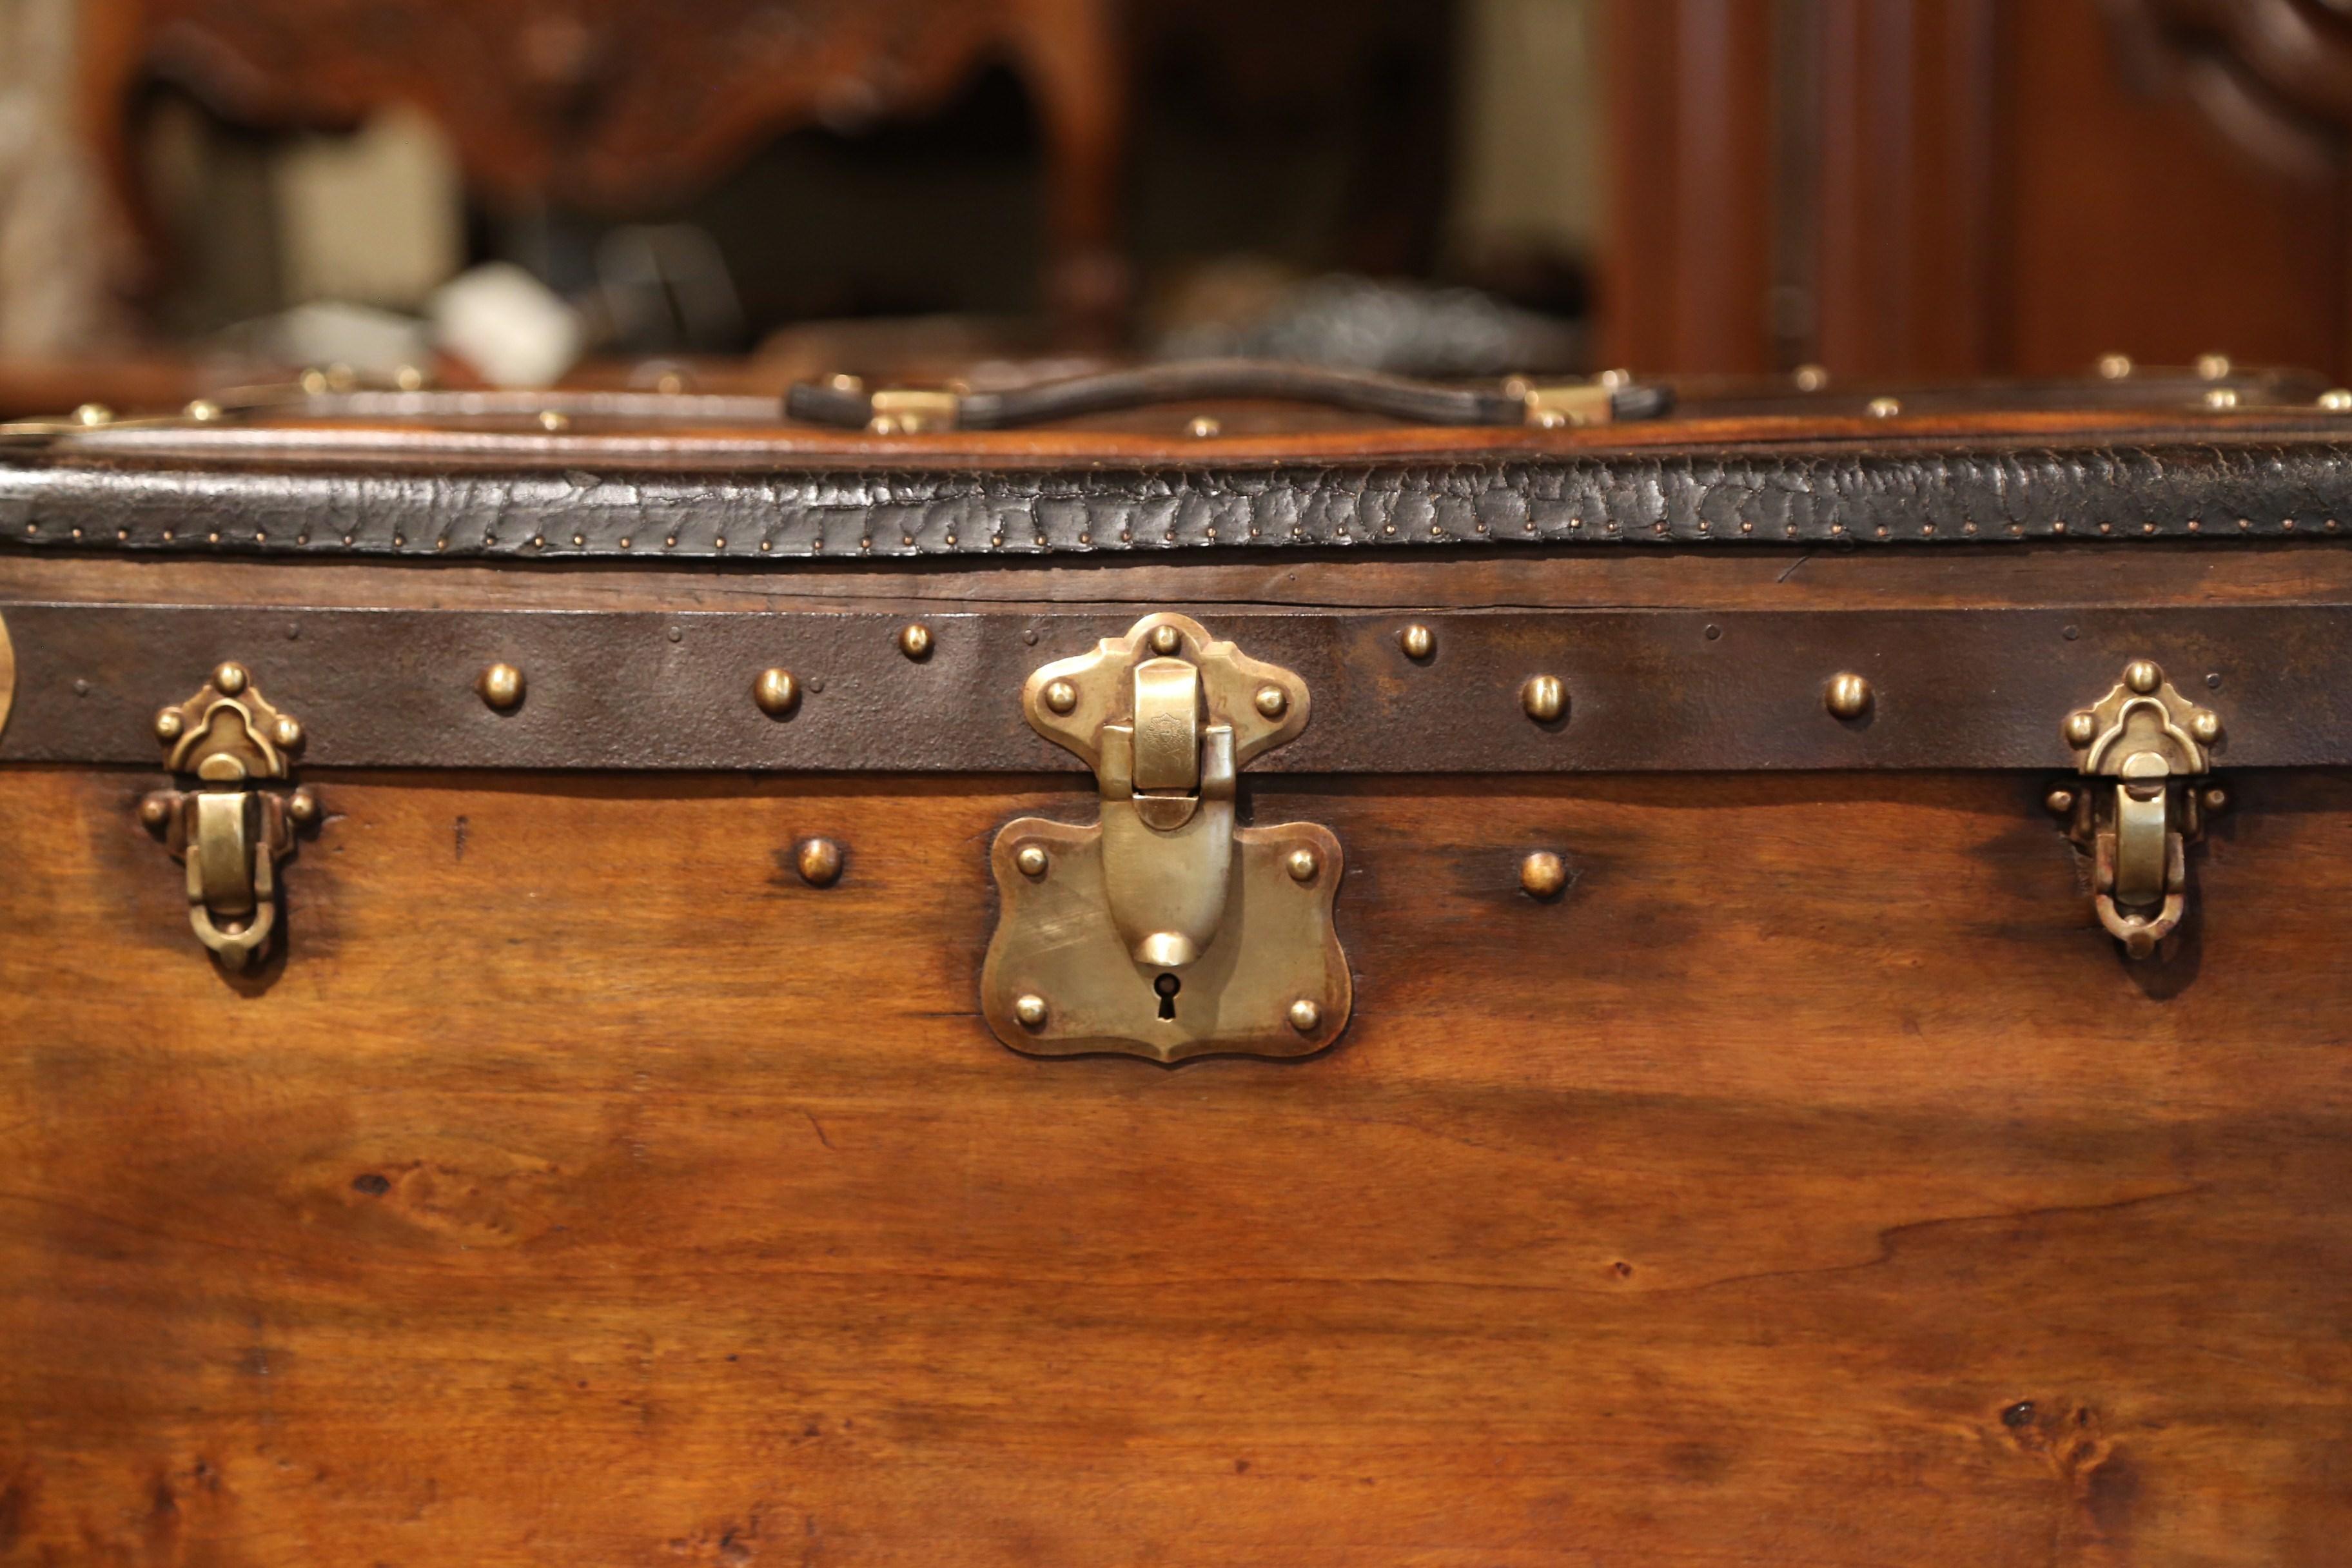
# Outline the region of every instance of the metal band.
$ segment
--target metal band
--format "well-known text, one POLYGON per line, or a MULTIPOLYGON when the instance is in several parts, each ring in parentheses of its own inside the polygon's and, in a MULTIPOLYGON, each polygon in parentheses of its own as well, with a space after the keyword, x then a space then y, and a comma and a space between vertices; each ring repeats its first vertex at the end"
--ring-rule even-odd
MULTIPOLYGON (((2117 610, 1479 613, 1413 617, 1432 634, 1425 659, 1403 652, 1403 616, 1195 610, 1210 628, 1297 672, 1313 691, 1313 722, 1253 772, 1375 773, 1999 768, 2074 770, 2063 721, 2132 658, 2152 658, 2223 719, 2214 761, 2224 768, 2352 765, 2352 605, 2117 610), (1550 724, 1528 719, 1521 692, 1538 674, 1562 681, 1567 711, 1550 724), (1865 677, 1874 699, 1860 718, 1833 718, 1824 701, 1840 672, 1865 677)), ((1020 695, 1030 671, 1126 631, 1136 612, 929 615, 924 658, 903 652, 901 618, 868 614, 271 610, 0 603, 17 650, 17 700, 0 761, 155 765, 154 712, 223 660, 237 659, 308 727, 307 767, 1025 773, 1068 771, 1073 761, 1024 722, 1020 695), (527 680, 517 707, 493 710, 476 691, 483 669, 511 663, 527 680), (754 700, 754 684, 769 668, 793 673, 799 699, 778 717, 754 700)))
POLYGON ((615 470, 612 454, 583 457, 605 468, 398 468, 382 452, 365 468, 238 469, 64 458, 0 466, 0 544, 20 547, 277 556, 754 561, 1146 554, 1205 548, 1823 543, 1966 544, 2064 539, 2109 542, 2337 537, 2352 521, 2352 448, 2334 440, 2216 435, 2194 444, 1938 447, 1928 452, 1818 445, 1516 458, 1132 468, 775 468, 704 472, 615 470))

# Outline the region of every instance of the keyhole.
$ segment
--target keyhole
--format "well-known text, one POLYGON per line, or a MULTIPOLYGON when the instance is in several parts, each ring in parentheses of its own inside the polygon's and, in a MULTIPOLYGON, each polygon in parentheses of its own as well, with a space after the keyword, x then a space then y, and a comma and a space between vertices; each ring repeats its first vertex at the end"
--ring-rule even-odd
POLYGON ((1181 978, 1173 973, 1161 973, 1154 981, 1153 987, 1160 999, 1158 1016, 1164 1021, 1173 1021, 1176 1016, 1175 999, 1181 987, 1181 978))

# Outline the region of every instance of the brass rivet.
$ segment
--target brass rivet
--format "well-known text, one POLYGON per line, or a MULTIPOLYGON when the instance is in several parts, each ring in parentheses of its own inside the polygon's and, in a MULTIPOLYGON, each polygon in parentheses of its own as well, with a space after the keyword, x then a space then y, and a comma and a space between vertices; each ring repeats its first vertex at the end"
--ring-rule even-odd
POLYGON ((755 680, 753 690, 754 700, 762 711, 772 717, 781 717, 792 711, 800 701, 800 686, 796 679, 790 671, 778 668, 770 668, 761 671, 755 680))
POLYGON ((1192 420, 1187 427, 1188 435, 1193 439, 1212 439, 1223 433, 1220 420, 1207 416, 1200 416, 1192 420))
POLYGON ((179 710, 167 709, 158 714, 153 724, 153 730, 158 738, 166 742, 175 741, 182 733, 184 726, 184 717, 179 710))
POLYGON ((1879 397, 1871 400, 1865 409, 1869 416, 1875 419, 1885 419, 1896 417, 1902 414, 1902 405, 1899 400, 1892 397, 1879 397))
POLYGON ((570 416, 557 410, 544 410, 538 416, 538 421, 543 430, 552 433, 567 430, 571 424, 570 416))
POLYGON ((219 405, 209 400, 199 398, 189 402, 184 405, 184 414, 186 418, 194 423, 210 423, 219 421, 223 416, 223 411, 219 405))
POLYGON ((1034 1030, 1043 1027, 1049 1016, 1049 1010, 1044 997, 1029 993, 1017 998, 1013 1005, 1013 1013, 1016 1019, 1024 1027, 1034 1030))
POLYGON ((1163 656, 1174 655, 1181 647, 1181 635, 1177 626, 1163 625, 1155 628, 1150 635, 1150 643, 1154 652, 1163 656))
POLYGON ((1294 1029, 1302 1034, 1311 1034, 1319 1027, 1322 1018, 1322 1011, 1319 1005, 1310 999, 1301 998, 1293 1002, 1287 1010, 1287 1020, 1294 1029))
POLYGON ((2135 372, 2134 361, 2127 355, 2118 353, 2110 353, 2101 356, 2097 362, 2097 373, 2104 379, 2114 381, 2128 379, 2135 372))
POLYGON ((1520 869, 1520 879, 1523 889, 1533 898, 1545 900, 1557 897, 1567 885, 1567 870, 1561 857, 1550 851, 1538 851, 1528 855, 1523 859, 1520 869))
POLYGON ((1433 651, 1433 634, 1426 625, 1415 624, 1405 627, 1400 637, 1400 645, 1410 658, 1420 660, 1429 658, 1433 651))
POLYGON ((2134 692, 2144 695, 2153 693, 2163 680, 2160 668, 2152 661, 2141 659, 2132 661, 2126 668, 2124 676, 2125 684, 2134 692))
POLYGON ((797 847, 797 868, 804 882, 813 887, 824 888, 833 885, 840 877, 843 865, 843 854, 838 845, 832 840, 819 837, 804 840, 797 847))
POLYGON ((234 697, 242 692, 248 683, 247 672, 238 664, 232 661, 221 663, 213 673, 212 684, 225 695, 234 697))
POLYGON ((1288 701, 1287 694, 1280 686, 1269 684, 1259 688, 1255 694, 1254 702, 1258 711, 1265 717, 1270 719, 1278 718, 1286 711, 1288 701))
POLYGON ((288 815, 298 824, 307 825, 314 821, 318 816, 317 797, 306 788, 295 792, 289 799, 287 806, 288 815))
POLYGON ((91 427, 101 426, 110 424, 115 416, 113 411, 106 405, 99 403, 85 403, 76 409, 73 416, 77 424, 91 427))
POLYGON ((1810 393, 1821 392, 1830 384, 1831 375, 1828 370, 1822 365, 1810 363, 1799 367, 1793 374, 1794 384, 1800 391, 1810 393))
POLYGON ((1522 707, 1530 719, 1541 724, 1557 721, 1566 710, 1566 696, 1562 683, 1556 676, 1536 675, 1525 683, 1521 694, 1522 707))
POLYGON ((911 623, 901 628, 898 639, 900 650, 908 658, 919 660, 929 656, 933 645, 932 634, 927 626, 919 623, 911 623))
POLYGON ((2225 809, 2229 803, 2229 797, 2224 790, 2217 787, 2207 790, 2202 798, 2203 806, 2210 812, 2220 812, 2225 809))
POLYGON ((1049 868, 1050 858, 1046 850, 1038 845, 1024 845, 1016 853, 1014 858, 1016 867, 1024 875, 1033 879, 1042 878, 1049 868))
POLYGON ((272 738, 278 747, 289 752, 299 747, 304 738, 304 731, 299 722, 291 717, 280 715, 275 722, 272 731, 272 738))
POLYGON ((1319 860, 1312 850, 1301 847, 1293 851, 1286 858, 1286 868, 1293 879, 1301 883, 1312 881, 1319 872, 1319 860))
POLYGON ((150 828, 161 828, 168 822, 173 807, 173 798, 166 793, 150 794, 142 800, 139 812, 142 822, 150 828))
POLYGON ((2202 744, 2210 744, 2220 739, 2221 728, 2218 716, 2209 710, 2200 710, 2191 718, 2189 728, 2193 738, 2202 744))
POLYGON ((2044 805, 2053 815, 2063 816, 2072 813, 2075 805, 2075 797, 2072 791, 2062 787, 2051 791, 2045 797, 2044 805))
POLYGON ((2231 374, 2233 367, 2231 358, 2226 354, 2209 353, 2199 356, 2195 362, 2196 374, 2201 379, 2212 382, 2224 379, 2231 374))
POLYGON ((2240 395, 2236 390, 2227 387, 2215 387, 2207 391, 2204 396, 2205 406, 2210 410, 2224 411, 2236 408, 2240 401, 2240 395))
POLYGON ((1044 691, 1044 701, 1048 709, 1056 714, 1067 714, 1073 710, 1077 701, 1077 693, 1073 684, 1066 679, 1056 679, 1048 683, 1044 691))
POLYGON ((1828 711, 1839 720, 1851 721, 1862 717, 1869 709, 1873 700, 1873 691, 1868 680, 1858 673, 1842 672, 1832 677, 1825 691, 1824 701, 1828 711))
POLYGON ((2079 710, 2068 716, 2064 727, 2064 735, 2069 743, 2078 748, 2087 746, 2095 739, 2097 732, 2097 721, 2095 714, 2087 710, 2079 710))
POLYGON ((479 677, 477 685, 479 695, 492 708, 502 710, 512 710, 523 700, 526 683, 524 674, 515 665, 500 662, 488 667, 479 677))
POLYGON ((2336 388, 2325 392, 2318 399, 2318 406, 2324 411, 2336 414, 2352 413, 2352 389, 2336 388))

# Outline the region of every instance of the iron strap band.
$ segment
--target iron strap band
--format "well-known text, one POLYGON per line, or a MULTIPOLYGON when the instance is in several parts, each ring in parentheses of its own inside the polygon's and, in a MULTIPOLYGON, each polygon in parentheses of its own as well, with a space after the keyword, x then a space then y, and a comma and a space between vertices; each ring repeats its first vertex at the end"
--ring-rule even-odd
MULTIPOLYGON (((2352 605, 2113 610, 1486 612, 1412 617, 1432 633, 1425 659, 1404 652, 1406 616, 1193 609, 1210 628, 1298 673, 1314 693, 1313 721, 1252 772, 1360 773, 2075 768, 2061 726, 2086 693, 2108 689, 2129 659, 2150 658, 2221 715, 2216 763, 2231 768, 2352 765, 2352 605), (1865 677, 1874 699, 1859 719, 1833 718, 1824 700, 1840 672, 1865 677), (1549 724, 1527 717, 1521 692, 1540 673, 1563 683, 1566 713, 1549 724)), ((223 660, 237 660, 309 729, 309 767, 943 773, 1059 773, 1073 763, 1024 721, 1021 688, 1030 671, 1125 631, 1136 611, 927 615, 927 656, 902 652, 903 617, 872 614, 279 609, 0 603, 17 656, 16 711, 0 742, 0 762, 156 765, 153 715, 223 660), (527 693, 511 711, 492 710, 476 692, 482 670, 502 661, 524 672, 527 693), (801 697, 781 718, 754 702, 754 682, 771 667, 793 672, 801 697)))
POLYGON ((368 466, 236 469, 94 457, 0 464, 0 544, 45 549, 433 559, 713 559, 774 563, 867 558, 1147 554, 1174 549, 1548 544, 2000 543, 2048 540, 2330 538, 2352 523, 2352 451, 2334 439, 2217 437, 2201 442, 1887 450, 1857 443, 1716 451, 1375 462, 1081 468, 820 468, 643 471, 615 468, 613 454, 583 456, 606 468, 396 468, 379 451, 368 466))

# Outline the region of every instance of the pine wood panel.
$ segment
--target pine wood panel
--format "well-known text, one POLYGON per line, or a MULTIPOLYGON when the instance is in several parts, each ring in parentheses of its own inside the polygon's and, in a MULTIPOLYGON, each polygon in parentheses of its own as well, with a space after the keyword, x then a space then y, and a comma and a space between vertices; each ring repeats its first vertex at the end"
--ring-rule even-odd
POLYGON ((0 769, 0 1562, 158 1563, 1557 1564, 2330 1563, 2352 1521, 2352 1251, 2341 1214, 2352 1180, 2351 977, 2338 931, 2352 878, 2352 783, 2255 775, 2196 863, 2197 924, 2167 966, 2130 966, 2092 924, 2076 865, 2021 776, 1261 782, 1257 810, 1328 823, 1348 846, 1339 914, 1360 1004, 1340 1046, 1305 1063, 1029 1060, 995 1043, 975 1013, 992 909, 985 846, 1005 818, 1091 809, 1057 781, 1000 793, 954 781, 313 776, 331 817, 289 870, 293 957, 247 982, 218 976, 185 932, 175 870, 131 820, 144 773, 0 769), (792 874, 791 845, 816 832, 847 847, 844 881, 817 892, 792 874), (1577 880, 1549 907, 1516 891, 1517 856, 1557 847, 1577 880))

